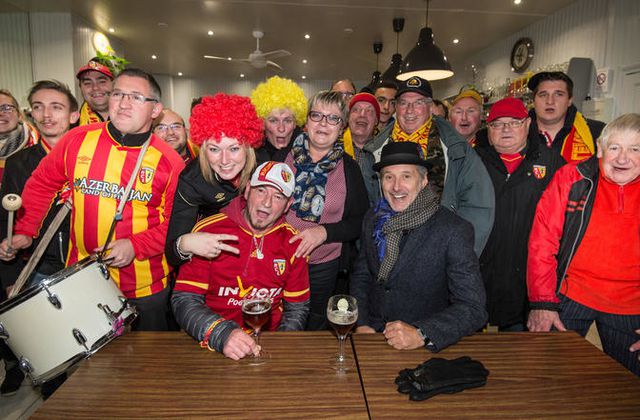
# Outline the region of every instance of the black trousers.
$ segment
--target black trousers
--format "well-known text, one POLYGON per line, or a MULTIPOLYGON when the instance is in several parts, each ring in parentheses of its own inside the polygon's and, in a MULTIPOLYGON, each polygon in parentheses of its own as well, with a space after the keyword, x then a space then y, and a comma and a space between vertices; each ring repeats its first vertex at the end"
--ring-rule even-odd
POLYGON ((636 375, 640 377, 640 352, 630 352, 629 347, 640 339, 640 335, 636 334, 635 330, 640 329, 640 315, 618 315, 597 311, 574 301, 564 296, 561 303, 560 319, 568 330, 574 330, 584 337, 593 321, 595 321, 602 344, 604 352, 627 368, 636 375))
POLYGON ((167 313, 169 309, 169 305, 170 287, 166 287, 163 291, 146 297, 141 298, 129 299, 132 304, 136 306, 139 315, 132 325, 132 330, 137 331, 168 331, 167 313))
POLYGON ((314 331, 327 329, 328 325, 326 311, 329 298, 334 294, 336 288, 336 284, 339 267, 339 258, 329 262, 309 265, 310 297, 310 310, 306 330, 314 331))

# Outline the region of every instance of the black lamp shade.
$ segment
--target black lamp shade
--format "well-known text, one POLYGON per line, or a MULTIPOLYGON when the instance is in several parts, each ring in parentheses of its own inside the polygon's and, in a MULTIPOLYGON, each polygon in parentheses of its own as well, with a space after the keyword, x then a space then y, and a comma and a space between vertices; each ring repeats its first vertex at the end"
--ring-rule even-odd
POLYGON ((403 63, 402 59, 402 55, 398 53, 394 53, 392 57, 392 62, 388 69, 382 74, 381 79, 383 81, 389 81, 396 82, 396 78, 401 71, 403 63))
POLYGON ((450 65, 444 53, 434 42, 432 28, 426 27, 420 30, 419 40, 416 45, 405 57, 401 70, 401 74, 397 74, 397 79, 403 81, 415 76, 417 76, 430 81, 444 79, 454 75, 450 65))
POLYGON ((373 93, 374 92, 381 81, 381 73, 377 70, 373 72, 371 81, 368 85, 364 86, 361 90, 361 92, 373 93))

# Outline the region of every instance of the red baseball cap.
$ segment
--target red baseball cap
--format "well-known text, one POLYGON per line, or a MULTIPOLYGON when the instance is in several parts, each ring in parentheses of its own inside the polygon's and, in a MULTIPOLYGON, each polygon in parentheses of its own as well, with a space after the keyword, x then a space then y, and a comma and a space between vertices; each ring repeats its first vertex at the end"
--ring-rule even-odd
POLYGON ((510 117, 518 119, 523 119, 528 117, 528 113, 524 104, 521 100, 511 97, 507 97, 496 102, 491 108, 487 119, 487 123, 502 117, 510 117))
POLYGON ((81 74, 86 71, 93 70, 101 73, 113 80, 115 78, 111 72, 108 67, 94 60, 90 60, 86 65, 81 67, 78 71, 76 75, 77 78, 80 79, 81 74))
POLYGON ((379 121, 380 117, 380 106, 375 96, 369 93, 362 92, 353 96, 349 103, 349 110, 351 111, 352 107, 358 102, 367 102, 371 104, 375 109, 376 117, 379 121))

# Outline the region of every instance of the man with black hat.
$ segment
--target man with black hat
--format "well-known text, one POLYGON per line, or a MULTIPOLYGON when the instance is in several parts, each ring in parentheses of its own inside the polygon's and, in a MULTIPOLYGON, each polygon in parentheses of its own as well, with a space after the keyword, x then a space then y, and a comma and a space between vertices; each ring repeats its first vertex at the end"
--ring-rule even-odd
POLYGON ((430 180, 429 185, 441 198, 441 205, 451 210, 474 225, 475 239, 474 250, 479 257, 492 228, 494 213, 494 199, 492 183, 480 159, 467 142, 446 120, 438 116, 432 115, 431 108, 433 103, 431 86, 428 81, 419 77, 413 77, 401 83, 396 95, 396 120, 389 138, 382 140, 377 138, 364 147, 378 159, 383 145, 389 142, 412 142, 420 145, 420 156, 428 162, 430 180))
POLYGON ((481 278, 478 261, 473 249, 473 226, 441 205, 440 200, 432 190, 428 188, 427 163, 421 156, 419 146, 412 142, 392 142, 383 147, 380 161, 373 168, 380 173, 383 197, 375 208, 369 210, 364 219, 361 250, 351 278, 351 294, 358 300, 359 314, 356 332, 362 333, 383 332, 388 344, 397 349, 414 349, 424 346, 433 352, 441 350, 480 328, 486 322, 485 293, 481 278))
POLYGON ((76 75, 85 102, 83 104, 80 110, 80 114, 79 125, 84 125, 107 121, 109 114, 109 96, 113 88, 113 82, 114 76, 111 70, 105 65, 99 62, 97 58, 93 58, 84 66, 79 69, 76 75))
POLYGON ((592 156, 596 151, 595 141, 600 135, 605 124, 599 121, 588 119, 583 116, 572 103, 573 97, 573 81, 564 72, 539 72, 529 80, 527 87, 534 93, 534 108, 529 113, 532 120, 530 127, 530 138, 538 138, 540 142, 558 153, 569 163, 582 161, 592 156))

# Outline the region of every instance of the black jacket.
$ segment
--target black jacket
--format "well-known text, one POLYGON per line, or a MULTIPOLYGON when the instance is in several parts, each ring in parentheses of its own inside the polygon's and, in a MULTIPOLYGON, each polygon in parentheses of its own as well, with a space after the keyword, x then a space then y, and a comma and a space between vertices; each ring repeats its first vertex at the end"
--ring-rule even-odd
MULTIPOLYGON (((0 190, 0 198, 10 193, 21 194, 29 177, 47 153, 40 143, 16 153, 7 160, 0 190)), ((36 271, 47 275, 56 273, 64 268, 68 249, 70 222, 69 214, 63 222, 52 239, 35 270, 36 271)), ((13 284, 24 265, 20 254, 16 262, 2 265, 2 285, 6 287, 13 284)), ((62 205, 55 204, 59 200, 57 196, 42 225, 44 229, 50 225, 62 205)), ((2 239, 6 237, 8 213, 4 208, 0 208, 0 231, 2 239)), ((37 244, 37 239, 33 244, 34 248, 37 244)), ((23 253, 22 258, 27 254, 23 253)))
MULTIPOLYGON (((577 108, 572 104, 567 111, 564 124, 553 140, 551 149, 560 155, 563 143, 563 139, 569 134, 573 126, 577 112, 577 108)), ((537 118, 535 113, 535 109, 530 109, 529 114, 531 121, 529 132, 529 139, 537 139, 539 143, 546 146, 546 138, 541 134, 537 125, 537 118)), ((587 124, 592 136, 595 145, 597 139, 600 135, 605 125, 603 122, 595 120, 589 119, 585 117, 587 124)))
POLYGON ((565 163, 560 154, 535 141, 529 140, 525 150, 526 156, 516 171, 509 175, 497 151, 488 143, 486 128, 477 134, 478 144, 475 149, 485 165, 494 186, 496 207, 494 223, 489 239, 480 258, 480 266, 487 293, 487 305, 490 324, 505 327, 518 323, 524 323, 528 312, 526 276, 528 241, 537 203, 557 169, 565 163))
POLYGON ((258 165, 268 161, 284 162, 287 156, 291 149, 293 141, 296 137, 302 133, 302 129, 296 126, 293 131, 291 139, 288 145, 281 149, 277 149, 264 137, 263 144, 260 148, 256 149, 256 157, 258 165))
POLYGON ((234 198, 238 195, 237 189, 230 183, 223 181, 211 183, 207 182, 202 175, 199 164, 199 160, 195 159, 189 163, 181 173, 178 182, 174 199, 172 212, 169 223, 165 248, 165 255, 172 266, 177 267, 186 261, 179 257, 176 247, 176 241, 182 235, 190 232, 198 220, 216 214, 234 198))

